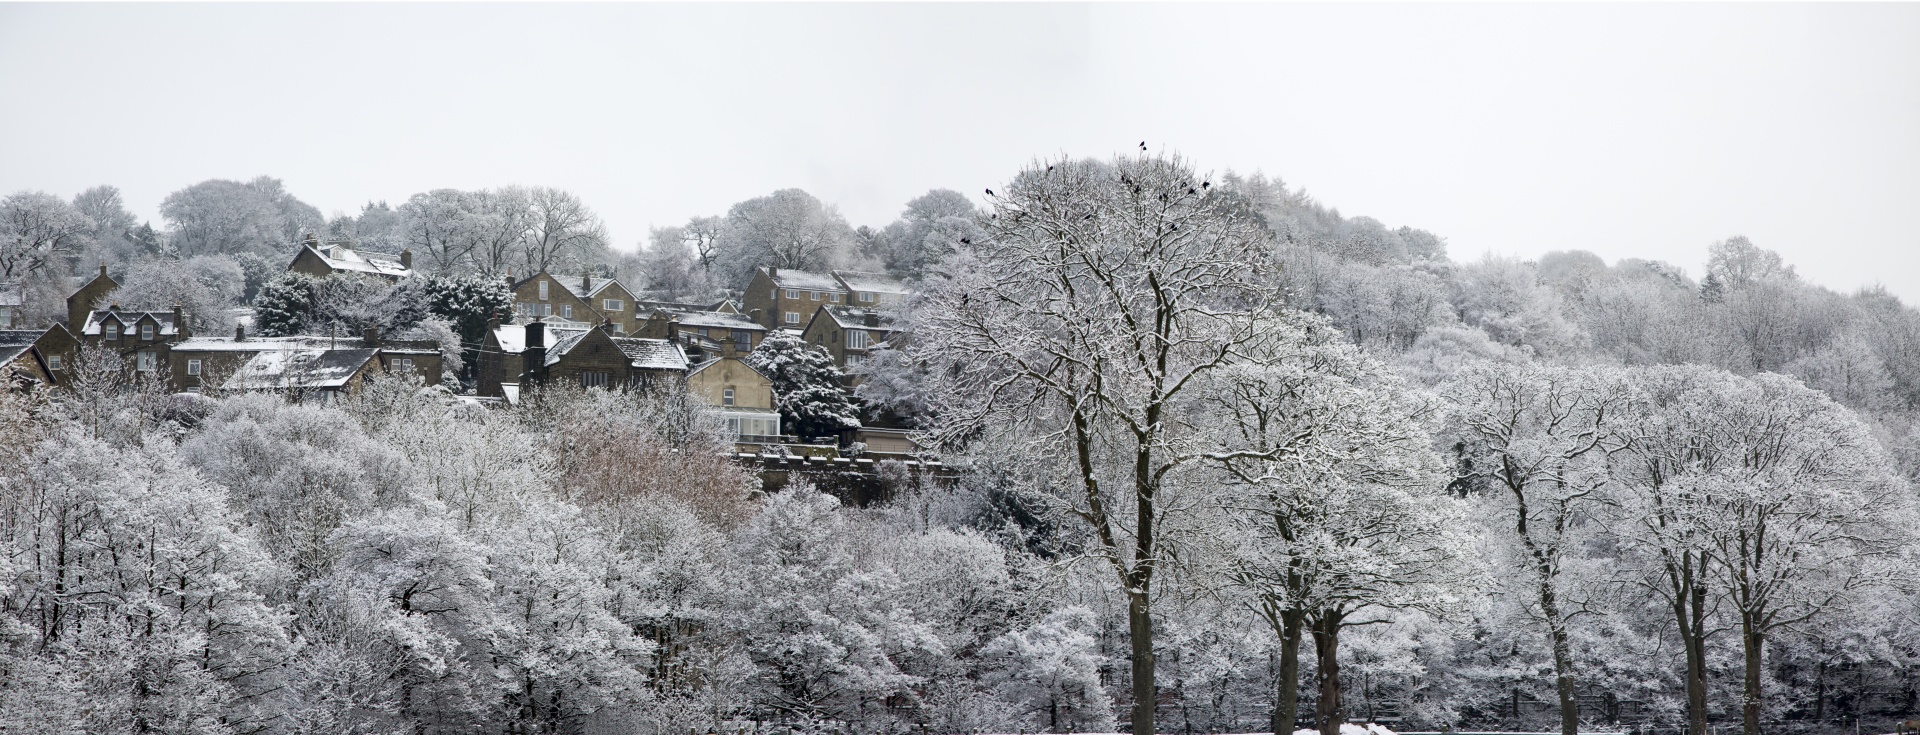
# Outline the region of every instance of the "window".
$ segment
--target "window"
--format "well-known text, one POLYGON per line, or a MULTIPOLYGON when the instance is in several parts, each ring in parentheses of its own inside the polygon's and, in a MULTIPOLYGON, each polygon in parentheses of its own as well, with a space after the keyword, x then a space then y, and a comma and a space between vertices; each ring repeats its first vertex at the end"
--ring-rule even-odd
POLYGON ((791 299, 795 299, 799 298, 798 291, 794 289, 787 289, 785 292, 785 298, 791 299))
POLYGON ((817 291, 811 291, 810 294, 810 299, 814 301, 818 301, 822 299, 821 292, 817 291))
POLYGON ((874 299, 874 294, 869 292, 861 292, 859 295, 859 301, 867 303, 871 303, 874 299))
POLYGON ((841 294, 837 293, 832 293, 828 295, 831 302, 838 303, 841 301, 841 294))
POLYGON ((154 326, 150 323, 145 323, 140 326, 140 339, 143 341, 152 341, 154 338, 154 326))
POLYGON ((198 359, 191 359, 187 361, 186 374, 190 376, 199 376, 202 372, 202 361, 198 359))
POLYGON ((705 327, 699 327, 698 330, 698 334, 703 337, 707 337, 711 336, 709 328, 705 327))
POLYGON ((150 350, 145 350, 138 352, 136 362, 137 370, 141 371, 150 372, 154 370, 156 365, 156 356, 154 352, 150 350))
POLYGON ((411 372, 414 368, 413 362, 411 358, 394 358, 391 363, 391 367, 394 372, 411 372))
POLYGON ((538 300, 545 301, 549 299, 549 283, 544 280, 538 282, 538 300))
POLYGON ((608 384, 609 380, 609 376, 607 372, 596 372, 591 371, 581 373, 583 387, 592 388, 596 387, 605 388, 608 384))
POLYGON ((863 362, 863 355, 855 353, 850 353, 846 355, 846 366, 851 367, 861 365, 863 362))
POLYGON ((788 324, 795 324, 799 323, 799 314, 795 312, 784 312, 784 321, 788 324))
POLYGON ((728 432, 738 436, 741 432, 741 420, 737 417, 729 417, 727 420, 728 432))
POLYGON ((49 370, 62 370, 62 358, 58 355, 51 355, 47 357, 47 365, 49 370))
POLYGON ((727 388, 723 390, 723 406, 731 406, 735 405, 735 390, 732 388, 727 388))
POLYGON ((603 304, 606 311, 612 313, 617 313, 624 310, 624 301, 620 299, 604 299, 603 304))
POLYGON ((120 334, 120 328, 119 324, 110 322, 103 326, 104 338, 109 341, 118 341, 120 334))
POLYGON ((570 320, 573 316, 573 311, 571 305, 562 305, 562 317, 570 320))
POLYGON ((736 352, 749 352, 753 349, 750 332, 737 330, 733 333, 734 343, 734 348, 736 352))
POLYGON ((868 333, 863 330, 850 330, 846 333, 847 337, 847 347, 855 349, 865 349, 868 345, 868 333))

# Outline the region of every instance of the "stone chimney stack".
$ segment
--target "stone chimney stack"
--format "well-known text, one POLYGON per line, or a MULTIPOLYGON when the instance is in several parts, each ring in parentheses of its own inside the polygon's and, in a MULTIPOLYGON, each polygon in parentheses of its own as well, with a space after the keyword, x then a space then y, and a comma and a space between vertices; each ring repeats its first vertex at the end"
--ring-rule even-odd
POLYGON ((242 342, 246 341, 246 329, 244 323, 236 323, 234 341, 237 342, 242 342))
POLYGON ((523 390, 530 384, 536 384, 544 378, 546 350, 546 326, 544 322, 537 319, 524 326, 525 341, 523 353, 523 366, 520 380, 523 390))
POLYGON ((402 267, 409 269, 413 269, 413 255, 410 248, 401 250, 399 257, 402 267))
POLYGON ((582 293, 591 294, 592 290, 592 277, 591 273, 584 273, 582 276, 582 293))
POLYGON ((369 325, 363 329, 363 340, 368 347, 379 347, 380 333, 378 327, 369 325))
POLYGON ((769 277, 773 279, 777 279, 779 274, 777 266, 769 266, 767 267, 769 277))
POLYGON ((172 320, 176 330, 176 337, 183 340, 190 337, 190 332, 182 306, 177 300, 172 308, 172 320))

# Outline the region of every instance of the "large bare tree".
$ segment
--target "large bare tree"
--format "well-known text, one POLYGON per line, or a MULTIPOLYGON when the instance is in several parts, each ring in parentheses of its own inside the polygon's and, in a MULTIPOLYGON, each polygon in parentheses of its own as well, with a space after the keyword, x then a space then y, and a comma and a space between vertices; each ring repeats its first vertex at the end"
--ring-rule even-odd
POLYGON ((1152 735, 1155 710, 1155 578, 1169 562, 1166 543, 1186 507, 1168 496, 1183 483, 1179 474, 1207 450, 1201 432, 1174 419, 1201 392, 1206 374, 1236 360, 1244 346, 1263 338, 1254 315, 1270 312, 1277 303, 1267 231, 1237 197, 1214 189, 1179 158, 1142 155, 1106 163, 1060 159, 1031 165, 1000 194, 988 193, 993 209, 985 242, 966 243, 949 276, 932 283, 908 349, 945 380, 939 441, 952 446, 971 441, 1023 441, 1052 455, 1063 492, 1057 497, 1089 534, 1090 553, 1105 561, 1127 602, 1133 695, 1132 732, 1152 735))

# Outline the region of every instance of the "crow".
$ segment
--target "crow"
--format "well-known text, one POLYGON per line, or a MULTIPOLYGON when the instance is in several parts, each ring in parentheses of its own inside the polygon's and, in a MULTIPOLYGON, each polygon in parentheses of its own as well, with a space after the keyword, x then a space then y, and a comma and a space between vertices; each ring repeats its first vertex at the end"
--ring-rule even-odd
POLYGON ((986 195, 990 196, 994 196, 994 192, 989 188, 988 187, 985 191, 986 195))
POLYGON ((1204 189, 1210 187, 1210 181, 1202 182, 1204 183, 1200 186, 1204 189))
POLYGON ((970 238, 962 237, 960 242, 964 244, 971 244, 970 238))
POLYGON ((1142 151, 1148 151, 1146 141, 1142 140, 1139 145, 1142 151))
POLYGON ((1191 187, 1189 187, 1188 192, 1190 194, 1196 194, 1197 190, 1191 187))

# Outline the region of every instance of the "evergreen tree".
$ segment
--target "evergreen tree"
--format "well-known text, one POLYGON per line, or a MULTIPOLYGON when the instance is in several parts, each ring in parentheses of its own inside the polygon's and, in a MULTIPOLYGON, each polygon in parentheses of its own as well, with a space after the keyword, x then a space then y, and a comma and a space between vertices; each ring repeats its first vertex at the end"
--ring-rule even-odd
POLYGON ((790 431, 800 436, 815 436, 835 434, 842 430, 860 427, 858 408, 844 387, 842 372, 824 348, 808 344, 795 335, 775 329, 747 359, 749 364, 769 376, 784 420, 790 431))
POLYGON ((315 281, 311 276, 295 272, 287 272, 262 285, 254 301, 256 330, 263 336, 285 336, 297 333, 313 312, 315 304, 315 281))

